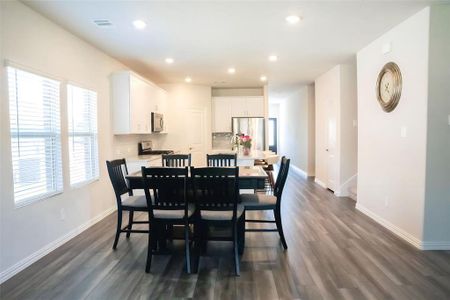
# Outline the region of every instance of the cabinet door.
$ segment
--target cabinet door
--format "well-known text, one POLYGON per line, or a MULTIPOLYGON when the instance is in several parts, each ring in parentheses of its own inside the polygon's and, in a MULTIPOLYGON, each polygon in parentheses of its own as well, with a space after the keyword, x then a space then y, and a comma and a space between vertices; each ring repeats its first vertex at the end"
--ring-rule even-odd
POLYGON ((233 97, 235 98, 230 98, 231 106, 231 116, 234 117, 245 117, 248 115, 247 110, 247 105, 246 98, 244 97, 233 97))
POLYGON ((264 117, 264 102, 263 97, 248 97, 246 98, 246 102, 247 116, 250 117, 264 117))
POLYGON ((213 99, 213 132, 231 132, 231 104, 229 98, 218 97, 213 99))
POLYGON ((146 114, 148 110, 148 104, 145 100, 148 96, 147 84, 144 81, 132 75, 130 77, 130 125, 131 133, 146 133, 147 125, 146 114))

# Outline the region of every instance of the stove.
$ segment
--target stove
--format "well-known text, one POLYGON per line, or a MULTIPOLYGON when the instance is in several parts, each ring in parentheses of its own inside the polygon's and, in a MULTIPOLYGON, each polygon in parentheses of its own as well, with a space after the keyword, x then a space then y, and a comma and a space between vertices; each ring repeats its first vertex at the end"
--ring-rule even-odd
POLYGON ((159 150, 161 149, 156 150, 152 149, 152 142, 150 141, 143 141, 139 143, 138 144, 138 155, 157 155, 168 154, 172 154, 175 152, 172 150, 159 150))

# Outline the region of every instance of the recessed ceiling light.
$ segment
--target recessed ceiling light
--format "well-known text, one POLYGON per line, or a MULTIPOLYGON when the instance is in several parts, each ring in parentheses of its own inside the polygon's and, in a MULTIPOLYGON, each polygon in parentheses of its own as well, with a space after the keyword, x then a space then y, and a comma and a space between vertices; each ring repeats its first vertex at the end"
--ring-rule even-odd
POLYGON ((260 77, 260 80, 264 82, 267 81, 267 77, 263 75, 263 76, 260 77))
POLYGON ((302 19, 298 16, 296 15, 291 15, 286 17, 286 21, 291 24, 295 24, 299 22, 302 19))
POLYGON ((172 64, 174 61, 174 59, 172 58, 166 58, 165 61, 167 64, 172 64))
POLYGON ((236 69, 232 67, 228 68, 228 73, 230 74, 234 74, 236 71, 236 69))
POLYGON ((271 55, 268 57, 269 61, 274 62, 278 60, 278 57, 275 55, 271 55))
POLYGON ((189 77, 186 77, 185 80, 185 82, 189 83, 193 80, 189 77))
POLYGON ((145 22, 141 20, 136 20, 132 22, 134 23, 133 24, 135 28, 141 30, 145 28, 147 26, 145 22))

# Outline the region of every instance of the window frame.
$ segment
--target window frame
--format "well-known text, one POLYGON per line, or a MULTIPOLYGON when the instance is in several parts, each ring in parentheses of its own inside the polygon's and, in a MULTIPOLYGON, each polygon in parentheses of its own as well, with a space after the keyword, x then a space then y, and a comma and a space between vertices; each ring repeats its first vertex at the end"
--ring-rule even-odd
POLYGON ((100 163, 99 158, 98 127, 98 93, 95 89, 83 86, 82 84, 74 83, 76 82, 66 81, 65 84, 66 106, 67 106, 66 112, 67 120, 67 137, 68 173, 68 182, 70 190, 77 189, 95 182, 100 180, 100 163), (95 132, 81 132, 77 133, 70 130, 70 123, 72 119, 70 112, 71 107, 70 90, 72 87, 84 90, 91 92, 95 94, 95 132), (95 143, 95 147, 93 151, 95 150, 95 154, 96 174, 92 177, 78 182, 72 183, 71 180, 71 152, 70 147, 71 139, 76 137, 91 137, 93 142, 91 146, 95 143))
MULTIPOLYGON (((63 136, 62 129, 62 93, 64 85, 64 81, 56 77, 40 71, 5 60, 4 68, 6 81, 5 94, 7 106, 8 137, 10 161, 10 167, 13 187, 12 192, 14 207, 19 208, 62 194, 64 191, 64 172, 63 149, 62 140, 63 136), (12 83, 9 74, 9 69, 32 74, 32 75, 42 77, 48 80, 55 81, 58 86, 58 93, 55 102, 57 106, 52 117, 57 117, 53 121, 57 126, 56 130, 43 131, 35 130, 37 131, 29 130, 21 132, 13 131, 12 126, 12 111, 11 107, 12 101, 17 102, 17 98, 11 101, 11 94, 10 87, 17 84, 17 79, 12 83), (59 143, 59 147, 55 148, 51 155, 55 155, 56 157, 52 164, 56 164, 53 170, 52 179, 56 182, 54 190, 43 193, 37 194, 18 200, 17 199, 15 181, 16 172, 14 171, 13 146, 13 139, 20 139, 20 137, 29 138, 40 137, 53 139, 59 143), (61 178, 55 180, 59 175, 61 178)), ((16 115, 19 116, 19 112, 15 111, 16 115)), ((44 143, 49 142, 45 140, 44 143)))

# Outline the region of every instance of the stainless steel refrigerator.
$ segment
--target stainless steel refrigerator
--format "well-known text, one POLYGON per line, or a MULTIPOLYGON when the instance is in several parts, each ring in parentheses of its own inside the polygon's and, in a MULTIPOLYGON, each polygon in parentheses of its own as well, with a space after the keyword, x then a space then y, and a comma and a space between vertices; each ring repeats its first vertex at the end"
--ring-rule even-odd
POLYGON ((243 117, 232 117, 232 125, 233 135, 239 134, 243 134, 248 135, 252 138, 252 150, 264 150, 265 146, 265 123, 264 118, 260 117, 251 118, 243 117))

